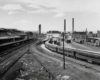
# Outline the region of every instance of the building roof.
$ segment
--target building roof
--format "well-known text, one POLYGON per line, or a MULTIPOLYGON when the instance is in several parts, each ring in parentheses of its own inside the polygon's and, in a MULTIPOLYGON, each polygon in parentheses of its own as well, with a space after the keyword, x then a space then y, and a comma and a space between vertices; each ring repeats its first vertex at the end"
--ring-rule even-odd
POLYGON ((19 38, 21 34, 22 35, 24 35, 26 34, 22 32, 17 30, 16 31, 12 29, 8 29, 0 28, 0 39, 6 39, 15 38, 19 38))
POLYGON ((56 33, 61 34, 61 32, 59 31, 49 31, 46 33, 56 33))
POLYGON ((0 28, 0 31, 5 31, 10 32, 17 35, 26 35, 23 31, 15 29, 12 29, 0 28))
POLYGON ((13 31, 15 34, 20 35, 26 35, 24 32, 19 30, 13 29, 14 30, 10 30, 13 31))
POLYGON ((77 34, 86 35, 86 32, 75 32, 77 31, 73 32, 73 34, 77 34))

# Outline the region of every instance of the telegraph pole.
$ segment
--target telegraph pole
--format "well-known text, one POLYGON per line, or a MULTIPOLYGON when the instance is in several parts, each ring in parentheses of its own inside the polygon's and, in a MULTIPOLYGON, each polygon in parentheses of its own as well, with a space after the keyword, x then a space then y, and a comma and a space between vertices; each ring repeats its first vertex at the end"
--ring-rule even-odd
POLYGON ((66 30, 66 19, 64 19, 64 27, 63 38, 63 67, 65 70, 65 59, 64 48, 64 37, 66 30))

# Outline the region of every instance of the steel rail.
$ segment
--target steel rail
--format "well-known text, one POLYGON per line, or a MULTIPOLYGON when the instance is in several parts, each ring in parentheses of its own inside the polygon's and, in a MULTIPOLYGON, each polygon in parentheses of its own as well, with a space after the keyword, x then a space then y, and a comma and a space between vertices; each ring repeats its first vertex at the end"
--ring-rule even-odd
MULTIPOLYGON (((18 53, 13 56, 9 58, 4 62, 0 64, 0 80, 3 80, 3 77, 6 72, 19 60, 26 52, 22 53, 22 51, 20 54, 20 51, 18 55, 18 53)), ((16 50, 18 51, 28 47, 28 46, 32 44, 32 43, 28 44, 27 45, 27 46, 20 48, 22 49, 16 50)))
MULTIPOLYGON (((49 74, 48 78, 49 76, 49 79, 53 80, 57 80, 56 79, 53 75, 50 70, 47 69, 45 65, 43 65, 43 63, 33 54, 32 54, 34 58, 39 62, 37 63, 41 63, 39 64, 44 68, 42 69, 46 69, 44 70, 49 74)), ((39 45, 41 44, 36 44, 39 45)), ((36 51, 35 53, 37 54, 36 51)))
MULTIPOLYGON (((16 46, 16 47, 9 49, 0 53, 0 57, 2 58, 8 56, 6 55, 10 55, 8 53, 14 52, 13 51, 18 49, 26 45, 28 43, 24 43, 26 44, 16 46)), ((0 60, 0 62, 1 62, 1 61, 0 60)))
POLYGON ((49 74, 48 78, 49 76, 49 79, 53 80, 57 80, 56 79, 51 72, 51 71, 46 68, 43 64, 36 56, 32 54, 34 58, 39 62, 37 63, 41 63, 39 64, 44 68, 42 69, 46 69, 44 70, 49 74))

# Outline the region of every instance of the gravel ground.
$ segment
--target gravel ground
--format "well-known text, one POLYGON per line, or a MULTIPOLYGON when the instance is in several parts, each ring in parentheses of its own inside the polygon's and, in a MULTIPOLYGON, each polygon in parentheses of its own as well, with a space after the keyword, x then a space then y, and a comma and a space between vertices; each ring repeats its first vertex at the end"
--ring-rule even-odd
POLYGON ((19 75, 15 80, 21 80, 19 79, 26 80, 49 80, 44 69, 43 68, 37 61, 33 56, 31 52, 30 54, 27 54, 23 56, 24 57, 20 59, 18 63, 22 62, 23 64, 23 66, 22 66, 24 70, 23 72, 21 69, 20 73, 20 77, 19 75))
POLYGON ((66 64, 66 69, 63 69, 62 62, 58 60, 50 58, 48 55, 48 57, 43 55, 44 52, 45 52, 46 51, 42 49, 42 51, 40 52, 38 51, 37 51, 35 47, 31 47, 31 53, 24 55, 10 70, 9 75, 6 76, 7 79, 4 80, 50 80, 48 79, 48 75, 47 73, 43 68, 36 60, 33 56, 33 55, 37 57, 47 68, 57 80, 61 80, 61 79, 66 77, 66 80, 100 80, 100 75, 99 75, 92 73, 91 73, 87 71, 78 69, 79 68, 69 64, 66 64), (15 76, 16 77, 12 76, 15 74, 14 73, 16 73, 15 76), (42 54, 41 52, 43 52, 42 54))
MULTIPOLYGON (((60 79, 59 80, 64 76, 66 76, 70 78, 67 80, 100 80, 100 75, 97 73, 98 74, 94 73, 93 73, 86 71, 83 69, 80 70, 79 68, 73 65, 67 64, 66 65, 66 69, 63 69, 63 65, 62 67, 61 62, 57 61, 55 61, 51 59, 48 57, 43 58, 45 57, 41 55, 40 54, 41 58, 38 56, 40 55, 36 56, 43 62, 44 62, 44 63, 52 72, 52 74, 53 72, 56 78, 59 77, 60 79)), ((42 51, 42 52, 46 52, 44 51, 46 50, 42 51)))

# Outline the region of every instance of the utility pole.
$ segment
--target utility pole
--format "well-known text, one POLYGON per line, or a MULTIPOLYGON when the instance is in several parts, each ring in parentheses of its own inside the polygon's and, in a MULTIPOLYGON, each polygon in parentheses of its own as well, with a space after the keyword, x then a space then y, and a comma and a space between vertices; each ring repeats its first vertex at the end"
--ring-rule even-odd
POLYGON ((66 19, 64 19, 64 27, 63 38, 63 67, 65 70, 65 59, 64 48, 64 37, 66 29, 66 19))

